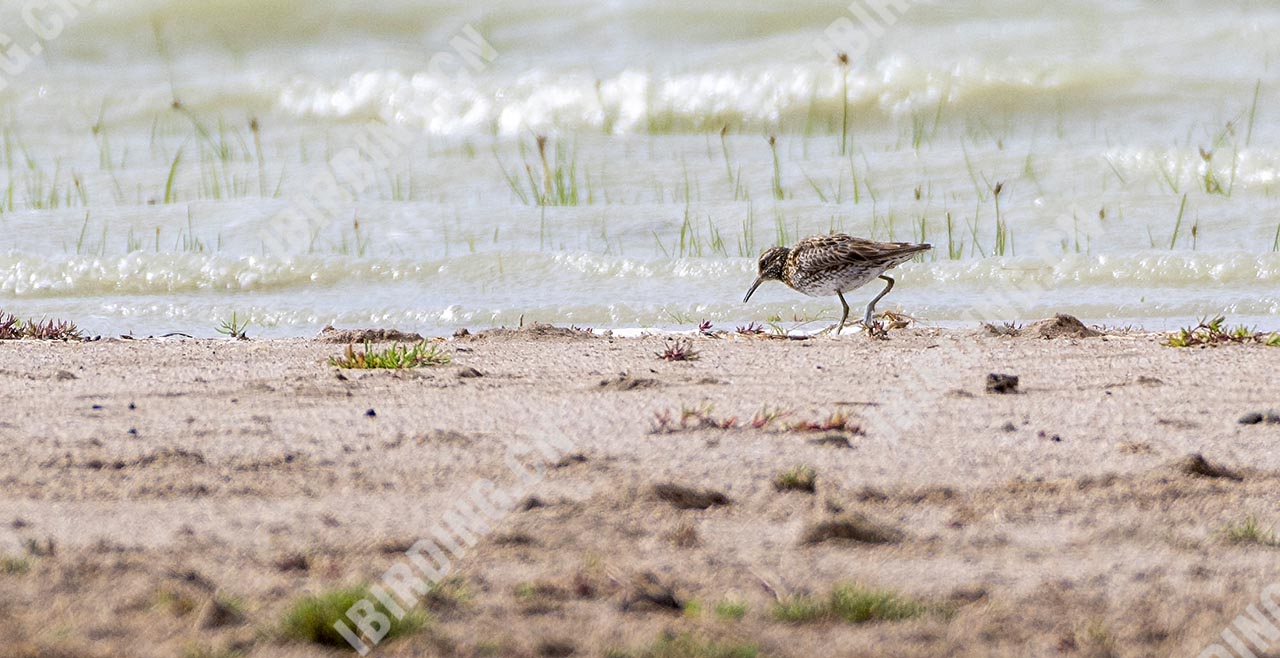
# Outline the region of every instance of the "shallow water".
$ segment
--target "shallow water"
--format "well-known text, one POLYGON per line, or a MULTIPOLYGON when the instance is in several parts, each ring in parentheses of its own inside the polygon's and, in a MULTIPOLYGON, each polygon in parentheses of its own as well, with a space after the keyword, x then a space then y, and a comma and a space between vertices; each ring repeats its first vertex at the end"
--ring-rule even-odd
MULTIPOLYGON (((429 332, 537 320, 586 326, 688 328, 705 319, 726 328, 754 321, 809 328, 837 318, 838 301, 807 298, 774 283, 742 305, 760 250, 835 229, 878 239, 930 241, 935 251, 898 269, 898 287, 881 305, 933 323, 1031 319, 1066 311, 1097 322, 1167 328, 1222 312, 1233 321, 1280 329, 1280 218, 1275 195, 1280 166, 1277 125, 1280 6, 1255 2, 1230 8, 1206 2, 987 3, 982 9, 924 1, 865 28, 870 48, 843 68, 814 45, 837 19, 859 20, 843 3, 618 2, 470 3, 101 0, 70 16, 29 65, 7 68, 0 96, 0 308, 21 315, 70 317, 91 333, 212 333, 232 313, 252 319, 251 335, 307 335, 326 324, 376 324, 429 332), (326 201, 330 174, 343 191, 326 201)), ((39 36, 14 5, 0 9, 0 32, 27 49, 39 36)), ((855 307, 876 293, 870 287, 849 296, 855 307)))

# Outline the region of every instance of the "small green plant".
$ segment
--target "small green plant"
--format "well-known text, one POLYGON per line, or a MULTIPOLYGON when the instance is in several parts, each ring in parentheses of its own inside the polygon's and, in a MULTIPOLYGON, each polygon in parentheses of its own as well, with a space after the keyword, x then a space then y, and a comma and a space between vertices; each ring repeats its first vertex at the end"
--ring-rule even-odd
POLYGON ((41 340, 80 340, 84 337, 73 322, 67 321, 48 319, 20 321, 16 316, 0 311, 0 340, 16 340, 26 338, 41 340))
POLYGON ((173 587, 164 587, 156 591, 151 602, 153 607, 166 612, 175 617, 183 617, 195 611, 198 605, 194 598, 184 591, 173 587))
POLYGON ((759 650, 755 645, 743 643, 720 643, 710 640, 705 640, 688 633, 679 635, 665 634, 650 646, 635 651, 608 650, 603 654, 607 658, 756 658, 759 654, 759 650))
POLYGON ((1256 517, 1251 516, 1240 523, 1228 524, 1222 531, 1223 537, 1231 544, 1253 544, 1270 547, 1280 547, 1280 541, 1277 537, 1274 530, 1262 528, 1256 517))
POLYGON ((346 618, 347 611, 359 601, 365 600, 390 620, 385 639, 411 634, 423 628, 427 622, 426 616, 419 611, 412 610, 399 620, 392 614, 364 587, 352 587, 305 597, 295 602, 286 613, 281 624, 282 634, 289 638, 323 645, 346 648, 348 643, 334 626, 335 622, 346 618))
POLYGON ((248 318, 242 321, 238 318, 238 313, 234 311, 230 318, 222 320, 216 330, 218 333, 237 340, 247 340, 246 330, 249 324, 248 318))
POLYGON ((869 589, 855 585, 842 585, 835 588, 826 599, 804 596, 791 598, 778 603, 774 609, 774 617, 779 621, 795 624, 837 621, 854 624, 882 621, 896 621, 920 617, 929 612, 931 607, 923 603, 905 598, 893 592, 869 589))
POLYGON ((798 491, 813 494, 816 490, 816 471, 811 467, 802 465, 794 467, 780 473, 774 478, 773 483, 774 489, 780 492, 798 491))
POLYGON ((0 574, 15 575, 19 575, 27 573, 31 566, 29 559, 17 557, 4 557, 0 559, 0 574))
POLYGON ((746 603, 734 600, 726 599, 717 603, 714 610, 716 615, 719 619, 738 621, 744 618, 748 609, 746 603))
POLYGON ((422 341, 411 346, 395 345, 376 351, 370 341, 365 341, 364 351, 356 351, 352 344, 348 344, 345 354, 341 357, 330 357, 330 365, 346 369, 401 369, 428 366, 446 365, 452 362, 452 356, 437 345, 422 341))
POLYGON ((699 352, 693 348, 691 341, 687 337, 674 340, 668 340, 664 351, 655 353, 659 358, 668 361, 691 361, 699 359, 699 352))
POLYGON ((1226 327, 1224 317, 1219 316, 1211 320, 1202 320, 1196 327, 1184 328, 1166 337, 1165 344, 1171 347, 1185 347, 1210 346, 1233 343, 1240 344, 1259 344, 1271 347, 1280 347, 1280 332, 1270 333, 1261 333, 1243 326, 1231 328, 1226 327))

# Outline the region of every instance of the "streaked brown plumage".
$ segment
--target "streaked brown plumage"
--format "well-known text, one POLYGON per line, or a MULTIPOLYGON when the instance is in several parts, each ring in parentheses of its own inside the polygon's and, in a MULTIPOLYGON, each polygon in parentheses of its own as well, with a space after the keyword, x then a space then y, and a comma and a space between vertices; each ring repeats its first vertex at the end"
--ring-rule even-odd
POLYGON ((835 330, 838 335, 847 320, 850 309, 842 294, 858 288, 878 277, 888 282, 886 288, 869 303, 864 318, 864 325, 870 327, 875 304, 893 288, 894 280, 883 272, 911 259, 915 254, 931 249, 931 245, 895 242, 877 242, 842 234, 808 236, 790 247, 776 247, 764 252, 759 261, 759 276, 744 297, 744 304, 762 283, 769 280, 779 280, 793 289, 811 296, 838 295, 843 307, 843 315, 835 330))

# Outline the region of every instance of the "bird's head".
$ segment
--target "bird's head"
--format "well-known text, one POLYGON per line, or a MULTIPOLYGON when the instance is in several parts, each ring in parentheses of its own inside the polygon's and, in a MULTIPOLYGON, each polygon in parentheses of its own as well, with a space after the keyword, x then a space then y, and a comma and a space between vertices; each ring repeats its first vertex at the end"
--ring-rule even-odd
POLYGON ((774 247, 761 255, 758 264, 759 275, 744 297, 744 303, 748 301, 759 285, 766 281, 773 280, 782 280, 785 264, 790 251, 788 247, 774 247))

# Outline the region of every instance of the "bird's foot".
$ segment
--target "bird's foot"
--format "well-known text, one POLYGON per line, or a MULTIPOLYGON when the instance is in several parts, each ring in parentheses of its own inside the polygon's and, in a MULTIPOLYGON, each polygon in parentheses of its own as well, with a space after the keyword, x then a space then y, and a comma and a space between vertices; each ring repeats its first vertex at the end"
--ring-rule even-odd
POLYGON ((882 322, 877 320, 873 320, 869 322, 863 321, 863 328, 870 338, 880 340, 887 340, 889 327, 882 322))

